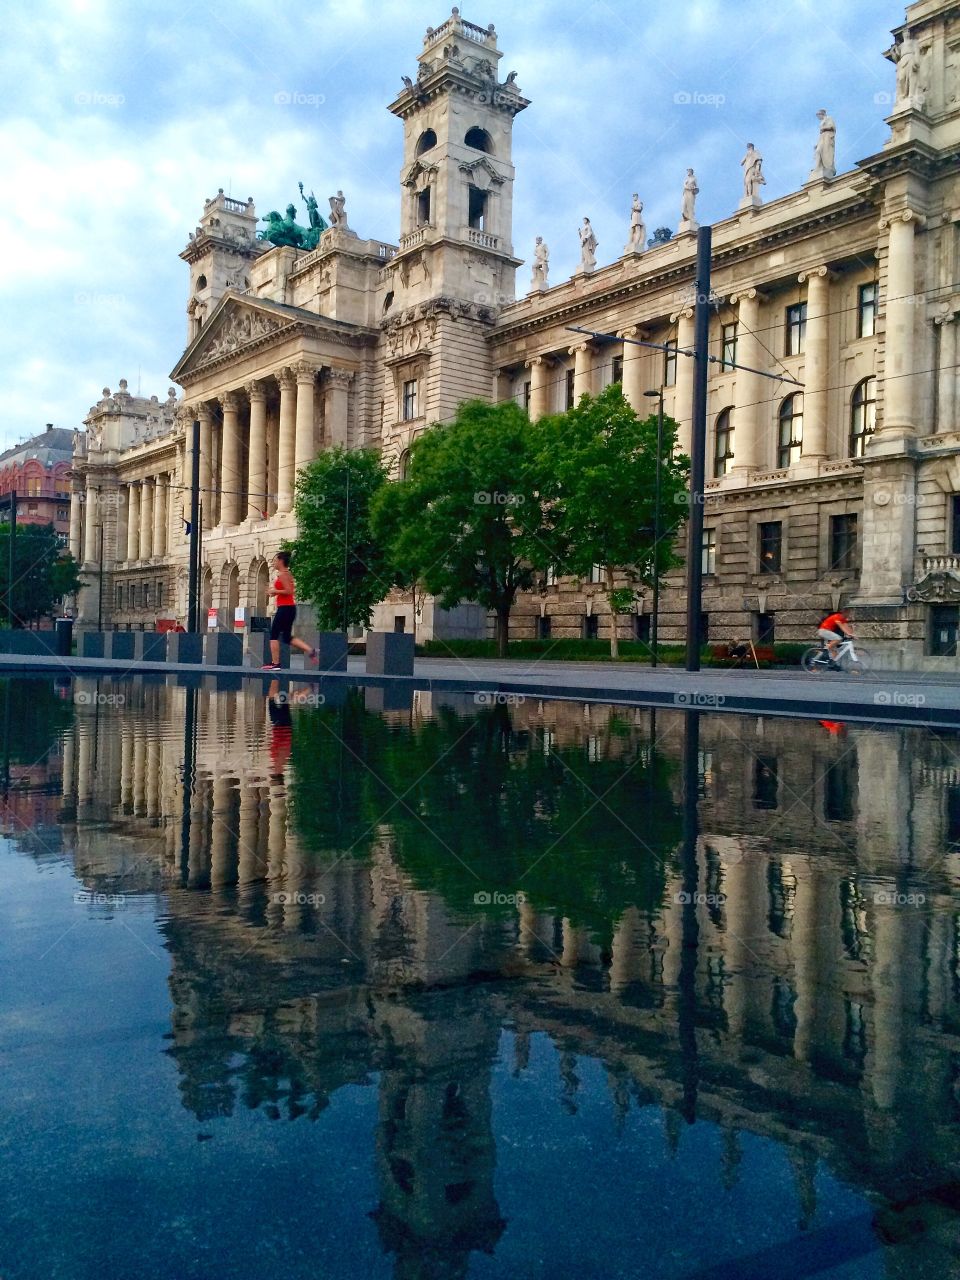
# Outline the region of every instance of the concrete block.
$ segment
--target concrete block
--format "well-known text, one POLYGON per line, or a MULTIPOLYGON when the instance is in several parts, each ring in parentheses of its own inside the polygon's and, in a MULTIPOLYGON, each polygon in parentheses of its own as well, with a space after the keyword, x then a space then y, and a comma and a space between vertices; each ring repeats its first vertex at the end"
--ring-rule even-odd
POLYGON ((366 639, 366 673, 375 675, 408 676, 413 674, 415 643, 413 634, 404 633, 380 632, 368 632, 366 639))
POLYGON ((346 633, 340 632, 320 632, 307 637, 308 641, 316 647, 318 654, 317 671, 322 672, 347 671, 348 639, 346 633))
POLYGON ((243 658, 243 645, 241 636, 232 633, 222 632, 211 632, 203 636, 203 663, 208 666, 241 666, 243 658))
MULTIPOLYGON (((243 665, 256 669, 271 661, 270 643, 269 634, 255 632, 243 636, 243 665)), ((281 642, 280 649, 280 666, 285 669, 290 667, 290 648, 281 642)))
POLYGON ((80 637, 79 656, 86 658, 103 658, 105 650, 105 636, 103 632, 82 632, 80 637))
POLYGON ((373 713, 378 713, 390 711, 408 711, 412 709, 414 689, 407 685, 392 685, 388 687, 364 687, 364 706, 366 711, 373 713))
POLYGON ((203 651, 203 637, 200 633, 192 632, 170 632, 167 636, 166 660, 171 663, 184 664, 198 664, 202 661, 203 651))
POLYGON ((129 661, 134 659, 134 650, 135 632, 125 632, 113 631, 105 633, 104 657, 111 660, 129 661))
POLYGON ((167 655, 167 633, 148 631, 133 633, 134 639, 134 658, 139 661, 165 662, 167 655))
POLYGON ((57 656, 57 646, 56 633, 52 631, 47 632, 12 629, 0 631, 0 653, 28 656, 57 656))

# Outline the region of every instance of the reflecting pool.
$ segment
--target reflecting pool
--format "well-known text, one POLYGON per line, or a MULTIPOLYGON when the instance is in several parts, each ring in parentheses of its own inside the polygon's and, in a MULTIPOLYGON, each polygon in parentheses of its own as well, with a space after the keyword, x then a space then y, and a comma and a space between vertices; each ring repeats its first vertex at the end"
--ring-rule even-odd
POLYGON ((0 1277, 5 1280, 381 1277, 422 1280, 476 1277, 757 1280, 761 1277, 920 1278, 960 1275, 960 735, 947 733, 463 695, 394 695, 332 686, 184 687, 171 680, 0 682, 0 1277))

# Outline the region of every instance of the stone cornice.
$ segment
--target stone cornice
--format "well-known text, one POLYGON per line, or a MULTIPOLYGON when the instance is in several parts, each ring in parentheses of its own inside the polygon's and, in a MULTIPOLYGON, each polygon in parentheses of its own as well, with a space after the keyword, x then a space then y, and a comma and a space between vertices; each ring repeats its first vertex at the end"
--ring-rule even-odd
POLYGON ((455 94, 477 100, 477 94, 485 94, 485 104, 513 118, 530 104, 515 88, 504 86, 479 76, 458 63, 447 60, 439 62, 435 69, 420 77, 412 87, 405 88, 386 109, 403 120, 415 114, 426 105, 448 94, 455 94))
POLYGON ((913 174, 928 182, 935 180, 939 175, 955 172, 960 158, 960 147, 954 146, 946 150, 940 150, 920 140, 911 140, 874 154, 858 162, 858 168, 877 182, 883 182, 893 177, 913 174))

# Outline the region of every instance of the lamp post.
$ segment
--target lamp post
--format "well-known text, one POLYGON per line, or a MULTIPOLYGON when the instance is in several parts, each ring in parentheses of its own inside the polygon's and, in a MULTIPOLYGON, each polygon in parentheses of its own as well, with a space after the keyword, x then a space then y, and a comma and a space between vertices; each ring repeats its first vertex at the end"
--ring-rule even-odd
POLYGON ((655 478, 653 541, 653 587, 651 627, 651 667, 657 667, 658 658, 659 575, 658 564, 658 555, 660 531, 661 476, 664 417, 663 388, 644 392, 645 398, 658 398, 657 432, 655 478))

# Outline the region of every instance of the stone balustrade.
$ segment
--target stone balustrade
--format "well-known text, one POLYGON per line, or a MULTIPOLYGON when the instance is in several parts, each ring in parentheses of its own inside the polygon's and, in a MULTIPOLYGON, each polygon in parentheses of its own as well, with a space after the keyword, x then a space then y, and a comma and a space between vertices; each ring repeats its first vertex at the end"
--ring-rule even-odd
POLYGON ((960 574, 960 555, 951 554, 923 557, 921 563, 924 574, 938 572, 954 572, 960 574))

